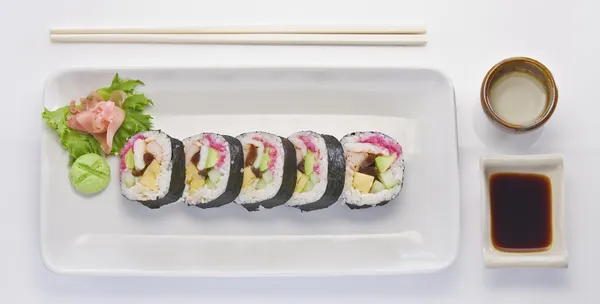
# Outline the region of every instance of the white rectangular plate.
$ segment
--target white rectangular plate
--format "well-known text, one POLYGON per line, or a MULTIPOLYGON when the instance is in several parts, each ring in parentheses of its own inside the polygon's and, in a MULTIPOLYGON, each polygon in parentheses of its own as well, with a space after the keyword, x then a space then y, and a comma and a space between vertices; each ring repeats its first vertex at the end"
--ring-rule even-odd
POLYGON ((156 104, 149 112, 155 117, 154 125, 174 137, 183 138, 206 130, 233 135, 254 130, 262 130, 286 136, 296 131, 307 129, 340 137, 347 133, 360 130, 377 130, 394 137, 403 145, 406 163, 405 186, 398 198, 383 207, 352 211, 340 203, 323 210, 306 213, 286 207, 250 213, 235 203, 208 211, 175 203, 154 211, 120 196, 117 159, 111 156, 112 180, 106 191, 91 197, 80 196, 71 188, 68 178, 68 158, 52 131, 45 127, 42 138, 41 163, 41 244, 44 263, 52 271, 63 273, 127 275, 227 276, 319 275, 372 274, 428 272, 445 268, 455 260, 459 242, 459 192, 456 121, 453 87, 448 79, 437 71, 421 69, 273 68, 121 68, 117 69, 71 69, 57 73, 48 80, 45 92, 45 106, 53 110, 87 94, 92 89, 108 85, 116 71, 121 77, 141 79, 147 84, 142 89, 156 104))

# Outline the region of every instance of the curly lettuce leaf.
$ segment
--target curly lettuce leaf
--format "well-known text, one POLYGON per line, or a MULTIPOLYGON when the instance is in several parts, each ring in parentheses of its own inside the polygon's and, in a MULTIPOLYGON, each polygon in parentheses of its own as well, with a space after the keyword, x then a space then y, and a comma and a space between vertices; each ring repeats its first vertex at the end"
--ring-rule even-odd
POLYGON ((70 165, 79 157, 85 154, 92 153, 103 155, 101 146, 93 136, 79 132, 68 127, 66 123, 67 116, 69 113, 69 106, 64 106, 54 111, 50 111, 46 107, 42 113, 42 117, 50 128, 55 131, 59 137, 62 146, 64 150, 68 151, 70 159, 70 165))
POLYGON ((144 85, 144 83, 140 80, 129 79, 121 80, 117 72, 110 86, 108 87, 97 89, 96 92, 105 100, 109 100, 111 93, 117 90, 121 90, 125 92, 128 97, 134 94, 132 93, 138 85, 144 85))
POLYGON ((127 111, 127 110, 138 111, 142 111, 149 105, 153 105, 153 101, 149 99, 144 96, 144 94, 134 94, 130 96, 124 101, 122 108, 127 111))
POLYGON ((53 111, 49 111, 46 107, 42 113, 42 118, 46 120, 46 124, 52 129, 56 131, 61 138, 68 130, 66 123, 66 117, 69 112, 69 106, 65 106, 53 111))
POLYGON ((100 144, 93 136, 71 129, 69 129, 67 136, 63 136, 61 139, 61 143, 64 149, 68 151, 70 158, 69 164, 71 164, 78 158, 83 155, 87 154, 92 153, 100 155, 104 155, 100 144))
MULTIPOLYGON (((152 127, 152 116, 143 113, 149 105, 153 105, 152 100, 148 99, 144 94, 134 93, 134 91, 138 85, 145 84, 139 80, 121 79, 117 73, 110 86, 96 90, 96 91, 103 99, 108 100, 114 91, 121 90, 125 92, 127 97, 123 103, 122 107, 125 112, 125 117, 123 123, 114 135, 112 145, 111 154, 118 154, 130 137, 140 132, 147 131, 152 127)), ((42 114, 43 119, 45 119, 48 126, 58 134, 62 147, 69 152, 70 160, 71 163, 80 156, 89 153, 103 154, 100 144, 92 135, 79 132, 68 127, 66 123, 67 116, 69 113, 69 106, 64 106, 54 111, 50 111, 45 108, 42 114)))
POLYGON ((122 124, 113 137, 113 144, 111 154, 118 154, 120 150, 124 147, 128 139, 137 133, 150 130, 152 126, 152 116, 143 113, 147 106, 153 104, 153 102, 142 94, 133 94, 126 99, 123 104, 123 108, 125 112, 125 118, 122 124))

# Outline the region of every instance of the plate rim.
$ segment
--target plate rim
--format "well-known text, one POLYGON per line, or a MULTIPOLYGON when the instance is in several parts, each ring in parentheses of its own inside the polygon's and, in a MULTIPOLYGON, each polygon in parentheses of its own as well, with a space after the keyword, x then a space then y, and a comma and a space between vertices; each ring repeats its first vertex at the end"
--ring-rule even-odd
MULTIPOLYGON (((101 270, 87 269, 77 270, 56 266, 48 258, 43 229, 44 225, 44 200, 42 188, 44 187, 43 177, 40 173, 39 206, 39 218, 40 248, 42 264, 51 272, 58 274, 89 276, 126 276, 130 277, 141 276, 178 277, 232 278, 269 277, 320 277, 409 275, 440 272, 450 267, 456 260, 460 251, 461 227, 461 220, 460 161, 456 99, 456 90, 450 77, 444 72, 435 68, 416 65, 381 66, 373 65, 358 66, 328 65, 281 65, 273 66, 257 64, 229 65, 217 64, 219 65, 191 65, 187 66, 169 65, 116 65, 104 66, 84 65, 72 66, 56 69, 49 74, 45 81, 43 89, 42 108, 47 106, 49 86, 59 77, 69 73, 87 71, 91 72, 128 71, 171 71, 186 70, 227 71, 242 70, 307 72, 314 71, 333 72, 348 71, 422 71, 435 74, 443 80, 450 90, 452 106, 453 133, 455 146, 455 158, 452 165, 457 185, 456 207, 454 211, 456 220, 456 235, 449 258, 440 262, 437 267, 407 270, 392 269, 333 271, 314 271, 296 272, 268 271, 264 272, 258 271, 237 272, 229 271, 158 271, 113 269, 109 270, 101 270)), ((40 141, 47 140, 46 124, 42 123, 40 128, 41 136, 40 141)), ((42 144, 39 156, 39 161, 43 169, 42 158, 45 149, 42 144)))

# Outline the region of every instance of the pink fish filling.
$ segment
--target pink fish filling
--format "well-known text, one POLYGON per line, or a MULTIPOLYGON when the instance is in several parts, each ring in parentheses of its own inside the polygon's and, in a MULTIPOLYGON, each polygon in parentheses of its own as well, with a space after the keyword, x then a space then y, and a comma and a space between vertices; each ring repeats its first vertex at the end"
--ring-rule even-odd
POLYGON ((269 149, 269 154, 270 160, 268 166, 269 169, 271 169, 275 166, 275 162, 278 154, 277 153, 277 149, 270 143, 266 141, 262 138, 258 137, 255 137, 252 139, 263 143, 265 147, 265 151, 267 147, 272 149, 269 149))
POLYGON ((139 139, 145 140, 147 138, 142 134, 137 134, 130 138, 128 142, 126 143, 124 147, 120 152, 120 157, 121 159, 120 164, 121 174, 126 168, 126 161, 125 157, 127 152, 132 149, 135 141, 139 139))
POLYGON ((398 144, 389 139, 386 138, 380 135, 372 135, 370 136, 365 138, 361 138, 359 141, 362 143, 369 143, 377 145, 385 148, 389 150, 390 152, 395 153, 398 158, 402 155, 403 151, 402 152, 402 147, 398 144))
POLYGON ((227 150, 227 146, 223 143, 220 143, 215 140, 214 135, 215 134, 206 133, 203 138, 209 142, 209 147, 210 147, 218 151, 219 151, 219 160, 215 166, 220 169, 223 165, 226 157, 227 150))
MULTIPOLYGON (((319 152, 316 146, 311 140, 311 138, 305 135, 301 135, 300 134, 299 139, 303 141, 308 150, 319 155, 319 160, 322 157, 319 152)), ((317 161, 314 166, 313 169, 317 174, 320 174, 320 162, 317 161)))
POLYGON ((322 173, 320 171, 320 166, 318 162, 314 167, 313 169, 315 173, 316 172, 318 174, 322 173))
POLYGON ((315 152, 317 151, 317 147, 316 146, 311 140, 308 136, 304 135, 300 135, 299 138, 299 139, 303 141, 309 151, 310 150, 311 152, 315 152))

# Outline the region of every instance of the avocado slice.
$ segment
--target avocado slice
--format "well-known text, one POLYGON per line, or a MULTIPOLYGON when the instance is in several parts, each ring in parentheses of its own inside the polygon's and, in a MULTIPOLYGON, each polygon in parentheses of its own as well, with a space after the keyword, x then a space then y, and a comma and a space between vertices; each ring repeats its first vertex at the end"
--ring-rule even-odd
POLYGON ((209 189, 215 189, 216 187, 216 182, 212 180, 210 178, 206 180, 206 187, 209 189))
POLYGON ((391 165, 396 159, 397 158, 395 154, 391 154, 393 155, 385 156, 379 156, 375 158, 375 164, 379 172, 384 172, 388 170, 388 169, 391 165))
POLYGON ((250 167, 245 167, 243 173, 243 183, 242 187, 245 188, 246 188, 252 184, 256 178, 250 167))
POLYGON ((157 187, 157 179, 158 175, 160 172, 160 166, 156 160, 153 160, 151 164, 147 167, 142 176, 140 179, 140 183, 152 190, 155 190, 157 187))
POLYGON ((129 149, 126 153, 125 158, 126 168, 130 170, 133 170, 135 166, 134 163, 134 158, 133 149, 129 149))
POLYGON ((269 153, 265 153, 267 152, 263 153, 259 166, 259 170, 261 171, 265 171, 268 169, 269 161, 270 163, 270 158, 268 154, 269 153))
POLYGON ((208 172, 208 177, 212 183, 213 182, 216 185, 219 181, 221 177, 221 173, 216 169, 213 169, 208 172))
POLYGON ((307 175, 309 175, 314 171, 313 169, 315 164, 315 160, 314 155, 311 151, 308 151, 304 159, 304 168, 305 172, 303 172, 307 175))
POLYGON ((316 172, 312 172, 309 177, 311 182, 315 185, 319 183, 320 181, 320 180, 316 172))
POLYGON ((219 152, 215 149, 214 148, 210 148, 207 156, 205 168, 211 168, 215 166, 218 162, 220 158, 219 156, 219 152))
POLYGON ((190 192, 192 192, 192 193, 198 190, 203 188, 205 184, 206 180, 198 175, 196 175, 192 180, 190 184, 190 192))
POLYGON ((274 178, 273 174, 271 172, 267 171, 263 173, 262 178, 267 184, 269 184, 273 182, 274 178))
POLYGON ((265 180, 261 178, 257 183, 256 185, 256 189, 262 189, 266 188, 267 184, 265 180))
POLYGON ((132 174, 131 172, 126 172, 123 177, 123 181, 126 187, 129 188, 133 187, 135 184, 135 178, 132 174))
POLYGON ((295 190, 293 191, 301 193, 304 188, 309 180, 308 176, 304 175, 301 175, 296 184, 295 190))
POLYGON ((373 184, 370 190, 370 193, 376 193, 387 189, 386 188, 380 181, 376 180, 373 184))
POLYGON ((191 182, 194 178, 194 176, 197 176, 199 172, 196 166, 191 163, 186 167, 186 181, 187 183, 191 182))
POLYGON ((140 179, 140 183, 145 186, 151 190, 155 190, 157 187, 157 180, 155 175, 150 173, 146 174, 145 172, 140 179))
POLYGON ((150 172, 155 175, 157 176, 160 172, 160 166, 156 160, 153 160, 147 168, 145 172, 150 172))
POLYGON ((361 172, 355 172, 354 177, 352 183, 352 187, 353 187, 361 193, 364 194, 369 193, 370 190, 372 185, 375 178, 372 176, 360 173, 361 172))
POLYGON ((395 180, 392 172, 390 171, 392 170, 389 170, 379 174, 378 178, 384 186, 388 189, 389 189, 393 188, 396 184, 396 180, 395 180))
POLYGON ((307 192, 311 191, 314 187, 315 184, 310 181, 311 180, 308 180, 302 192, 307 192))

